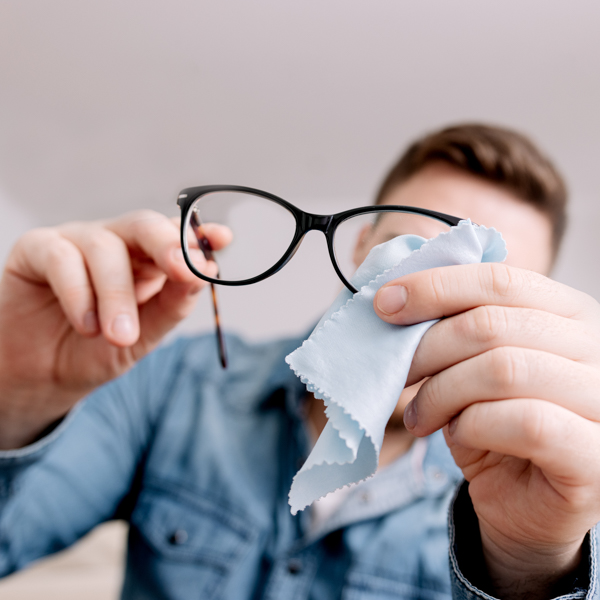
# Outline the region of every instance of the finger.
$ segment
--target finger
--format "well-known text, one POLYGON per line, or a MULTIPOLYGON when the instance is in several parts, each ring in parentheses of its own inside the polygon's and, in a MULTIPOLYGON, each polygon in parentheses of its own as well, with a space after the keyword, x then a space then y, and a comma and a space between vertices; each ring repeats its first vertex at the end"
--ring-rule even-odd
MULTIPOLYGON (((225 225, 216 223, 204 223, 202 231, 209 239, 211 244, 211 248, 215 251, 221 250, 231 243, 233 237, 233 233, 229 227, 225 225)), ((198 247, 198 243, 193 231, 191 225, 188 232, 188 242, 191 247, 198 247)), ((179 230, 181 221, 180 217, 171 217, 170 220, 179 230)))
POLYGON ((193 269, 200 273, 209 277, 218 277, 219 273, 218 260, 218 256, 215 258, 215 253, 228 245, 231 241, 233 237, 231 230, 227 227, 223 225, 212 223, 207 223, 195 228, 188 227, 187 235, 185 243, 187 247, 187 256, 193 269), (202 246, 202 250, 198 249, 202 246))
POLYGON ((213 260, 207 260, 207 259, 203 251, 193 248, 188 248, 188 256, 192 265, 201 273, 209 277, 213 277, 214 278, 218 276, 219 270, 218 264, 213 260))
POLYGON ((22 251, 17 268, 19 276, 40 283, 47 283, 56 297, 68 321, 79 334, 87 336, 92 336, 98 333, 98 321, 95 308, 95 297, 82 254, 74 244, 60 235, 56 230, 43 228, 31 231, 22 238, 22 251))
POLYGON ((202 233, 209 239, 211 247, 213 251, 218 251, 230 244, 233 238, 233 234, 230 228, 224 225, 216 223, 204 223, 202 226, 202 233))
POLYGON ((182 282, 192 282, 195 278, 185 263, 181 249, 179 229, 173 220, 155 211, 144 210, 130 213, 119 218, 105 223, 105 227, 121 238, 135 258, 144 257, 150 258, 171 280, 182 282))
POLYGON ((140 358, 152 350, 162 339, 172 329, 194 309, 200 290, 205 286, 201 280, 197 279, 191 283, 183 283, 167 280, 161 291, 140 308, 140 319, 141 333, 140 338, 132 349, 136 360, 140 358))
POLYGON ((167 279, 166 275, 164 273, 148 278, 143 278, 135 277, 135 294, 137 305, 145 304, 148 300, 161 291, 167 279))
POLYGON ((598 474, 591 471, 591 465, 597 464, 597 456, 600 449, 600 424, 589 421, 560 406, 535 399, 512 399, 499 402, 484 402, 469 406, 451 423, 446 432, 451 442, 465 448, 484 450, 530 460, 544 471, 547 476, 566 485, 596 479, 598 474))
MULTIPOLYGON (((192 282, 196 277, 189 269, 185 263, 180 242, 180 229, 174 220, 154 211, 145 210, 131 213, 120 218, 106 223, 106 227, 123 239, 134 255, 139 252, 153 260, 162 269, 169 279, 182 282, 192 282)), ((232 238, 232 234, 229 228, 221 225, 208 223, 203 225, 203 232, 214 250, 219 250, 229 244, 232 238)), ((195 236, 191 235, 188 239, 191 254, 195 265, 198 261, 205 262, 204 256, 199 250, 195 250, 198 246, 195 236)))
POLYGON ((427 376, 431 376, 451 366, 495 348, 506 346, 525 348, 547 352, 572 360, 585 363, 599 363, 600 359, 597 341, 584 324, 539 310, 494 306, 481 306, 438 322, 426 332, 415 353, 407 381, 409 385, 427 376))
POLYGON ((600 404, 597 399, 600 386, 600 376, 595 368, 541 351, 509 347, 500 347, 457 364, 439 373, 425 382, 405 412, 405 422, 412 434, 420 436, 427 435, 447 424, 452 418, 471 404, 484 401, 527 397, 540 399, 565 407, 585 418, 600 422, 600 404))
POLYGON ((479 306, 490 305, 538 309, 568 318, 583 319, 591 313, 600 314, 600 308, 597 302, 585 294, 533 272, 497 263, 483 263, 436 268, 410 274, 384 285, 375 296, 374 307, 378 315, 387 322, 405 325, 453 315, 479 306))
POLYGON ((97 225, 77 226, 65 226, 62 232, 82 253, 89 273, 96 297, 99 322, 103 334, 109 342, 119 346, 130 346, 138 339, 139 333, 138 312, 131 263, 128 249, 123 240, 111 231, 97 225))

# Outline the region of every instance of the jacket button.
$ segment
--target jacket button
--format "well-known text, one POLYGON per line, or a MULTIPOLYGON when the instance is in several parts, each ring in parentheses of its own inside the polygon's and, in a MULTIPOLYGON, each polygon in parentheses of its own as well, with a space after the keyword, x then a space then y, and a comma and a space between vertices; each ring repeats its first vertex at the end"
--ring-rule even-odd
POLYGON ((287 565, 288 571, 291 575, 295 575, 299 574, 302 570, 302 562, 296 559, 291 559, 287 565))
POLYGON ((176 530, 169 536, 168 541, 171 545, 180 545, 185 544, 188 538, 187 532, 183 529, 176 530))

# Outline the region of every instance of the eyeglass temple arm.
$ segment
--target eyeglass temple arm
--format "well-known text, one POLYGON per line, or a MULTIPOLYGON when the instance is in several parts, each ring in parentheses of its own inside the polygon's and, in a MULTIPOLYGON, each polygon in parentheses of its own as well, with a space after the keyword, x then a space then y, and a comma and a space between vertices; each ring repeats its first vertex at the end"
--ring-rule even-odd
MULTIPOLYGON (((218 305, 216 288, 214 284, 210 282, 215 321, 216 334, 220 361, 223 369, 226 369, 228 364, 227 355, 224 336, 220 324, 220 319, 218 305)), ((200 247, 206 259, 214 262, 218 266, 213 254, 213 250, 209 240, 204 234, 202 230, 202 224, 199 219, 196 212, 192 212, 190 223, 197 239, 200 247)), ((216 278, 219 278, 219 272, 217 272, 216 278)))

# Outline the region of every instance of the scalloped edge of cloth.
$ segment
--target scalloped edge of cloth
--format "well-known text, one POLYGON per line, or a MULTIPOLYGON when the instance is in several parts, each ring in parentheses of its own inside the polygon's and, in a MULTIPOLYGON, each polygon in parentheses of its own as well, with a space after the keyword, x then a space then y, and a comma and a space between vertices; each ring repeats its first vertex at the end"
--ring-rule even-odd
POLYGON ((375 474, 386 425, 404 388, 414 353, 423 335, 437 320, 406 326, 391 325, 378 318, 373 308, 373 299, 378 289, 386 283, 405 275, 430 268, 484 262, 500 262, 506 259, 506 245, 499 231, 464 220, 449 230, 429 240, 413 235, 399 236, 372 249, 351 280, 358 292, 354 295, 345 287, 319 322, 307 340, 284 360, 306 386, 308 392, 323 400, 328 421, 304 464, 293 478, 288 500, 293 515, 327 494, 350 484, 366 479, 375 474))

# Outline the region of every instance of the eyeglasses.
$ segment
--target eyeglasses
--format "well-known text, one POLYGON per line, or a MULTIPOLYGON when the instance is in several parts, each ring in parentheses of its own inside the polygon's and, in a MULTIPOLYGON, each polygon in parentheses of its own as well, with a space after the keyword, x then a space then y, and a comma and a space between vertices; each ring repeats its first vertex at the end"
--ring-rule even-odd
POLYGON ((187 188, 180 192, 177 202, 181 210, 181 243, 186 263, 195 275, 211 284, 212 295, 220 360, 224 369, 227 365, 227 356, 220 322, 215 284, 234 286, 253 284, 268 278, 283 268, 298 249, 305 235, 312 230, 322 231, 326 237, 329 255, 336 273, 345 286, 354 294, 358 291, 351 283, 351 276, 372 247, 402 234, 413 234, 430 239, 458 224, 461 219, 450 215, 416 207, 390 205, 374 205, 353 209, 330 215, 322 215, 305 212, 286 201, 265 191, 239 186, 212 185, 187 188))

